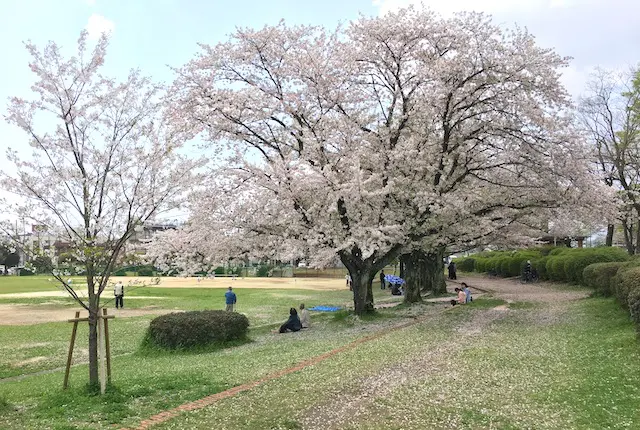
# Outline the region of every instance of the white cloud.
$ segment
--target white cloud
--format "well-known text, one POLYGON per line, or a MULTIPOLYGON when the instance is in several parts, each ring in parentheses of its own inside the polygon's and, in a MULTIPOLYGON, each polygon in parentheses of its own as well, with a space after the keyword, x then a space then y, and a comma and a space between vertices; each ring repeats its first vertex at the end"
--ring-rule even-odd
POLYGON ((96 0, 85 0, 86 4, 90 6, 94 6, 96 2, 96 0))
POLYGON ((373 5, 379 8, 380 16, 411 4, 418 5, 422 4, 435 11, 445 14, 460 11, 474 11, 491 13, 502 12, 537 10, 551 8, 562 8, 590 4, 598 0, 445 0, 373 0, 373 5))
POLYGON ((98 14, 92 14, 89 18, 86 27, 85 27, 88 33, 90 39, 94 40, 99 38, 103 33, 112 33, 115 27, 115 25, 113 21, 107 19, 103 16, 98 14))

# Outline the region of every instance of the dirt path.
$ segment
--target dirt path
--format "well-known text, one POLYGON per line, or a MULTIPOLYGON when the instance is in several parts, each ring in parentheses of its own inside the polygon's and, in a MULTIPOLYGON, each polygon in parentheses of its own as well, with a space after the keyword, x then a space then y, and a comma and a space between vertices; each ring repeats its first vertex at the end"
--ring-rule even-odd
MULTIPOLYGON (((489 278, 481 277, 466 277, 464 278, 459 278, 457 283, 466 282, 473 291, 474 287, 491 292, 493 296, 504 300, 508 302, 522 301, 529 302, 540 302, 551 303, 560 301, 575 300, 586 297, 589 293, 587 290, 574 290, 566 289, 562 290, 554 289, 553 285, 545 282, 522 284, 516 279, 489 278)), ((454 289, 451 285, 449 289, 454 289)))
MULTIPOLYGON (((6 305, 0 304, 0 325, 33 325, 48 322, 65 321, 75 317, 76 308, 63 308, 45 305, 23 305, 19 304, 11 305, 6 305)), ((157 315, 178 311, 174 310, 160 309, 156 307, 148 307, 150 308, 128 309, 109 309, 109 313, 121 318, 132 317, 154 314, 157 315)), ((87 311, 82 311, 80 316, 83 318, 88 316, 87 311)))

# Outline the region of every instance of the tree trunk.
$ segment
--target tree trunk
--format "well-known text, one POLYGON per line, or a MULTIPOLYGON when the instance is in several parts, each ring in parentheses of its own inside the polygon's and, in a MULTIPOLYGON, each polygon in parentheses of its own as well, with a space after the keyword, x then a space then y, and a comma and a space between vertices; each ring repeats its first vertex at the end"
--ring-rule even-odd
POLYGON ((613 237, 615 228, 614 224, 608 224, 607 229, 606 241, 605 245, 610 247, 613 246, 613 237))
POLYGON ((634 255, 635 247, 633 241, 634 241, 633 230, 633 223, 629 224, 626 219, 622 221, 622 225, 624 234, 625 244, 627 251, 629 255, 634 255))
POLYGON ((89 386, 97 389, 100 385, 99 377, 98 348, 98 335, 99 295, 99 291, 96 291, 94 275, 94 266, 91 262, 87 262, 86 267, 87 273, 86 278, 87 282, 89 322, 89 340, 88 344, 89 364, 89 386))
POLYGON ((421 302, 422 300, 420 292, 425 283, 426 278, 425 265, 425 260, 426 256, 424 252, 420 250, 415 250, 410 253, 402 254, 400 257, 400 261, 401 267, 404 267, 404 275, 403 279, 405 280, 404 291, 404 303, 412 303, 421 302))
POLYGON ((97 327, 98 313, 97 309, 91 309, 89 311, 89 341, 88 345, 89 359, 89 384, 92 388, 96 388, 100 386, 98 367, 99 369, 98 354, 98 336, 97 327))
POLYGON ((354 246, 349 250, 340 250, 338 254, 342 262, 348 270, 352 280, 352 284, 354 303, 354 311, 356 315, 362 315, 368 312, 374 312, 374 305, 372 283, 374 277, 377 272, 382 269, 398 255, 401 247, 398 244, 385 254, 378 256, 377 250, 369 257, 363 260, 361 252, 358 246, 354 246))
MULTIPOLYGON (((634 250, 634 254, 639 254, 640 252, 640 219, 637 220, 635 234, 636 235, 635 242, 634 250)), ((640 211, 639 214, 640 216, 640 211)))
POLYGON ((426 278, 425 289, 421 290, 424 292, 429 292, 434 295, 438 295, 446 293, 446 285, 444 273, 445 266, 444 265, 444 258, 445 248, 441 247, 431 252, 426 254, 425 263, 426 278))

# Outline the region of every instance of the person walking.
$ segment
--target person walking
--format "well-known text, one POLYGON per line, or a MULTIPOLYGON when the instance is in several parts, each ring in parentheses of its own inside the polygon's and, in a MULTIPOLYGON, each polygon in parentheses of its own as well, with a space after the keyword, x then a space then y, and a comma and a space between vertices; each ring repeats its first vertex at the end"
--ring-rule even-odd
POLYGON ((458 279, 457 278, 456 273, 456 267, 455 262, 451 261, 448 266, 448 275, 449 279, 454 280, 458 279))
POLYGON ((121 281, 119 281, 115 284, 114 289, 115 303, 116 309, 121 308, 123 308, 124 287, 121 281))
POLYGON ((237 299, 236 294, 232 291, 232 287, 230 285, 227 292, 225 293, 226 311, 232 312, 234 311, 234 307, 237 301, 237 299))
POLYGON ((386 287, 385 280, 385 277, 384 270, 381 270, 379 276, 381 288, 383 291, 386 287))

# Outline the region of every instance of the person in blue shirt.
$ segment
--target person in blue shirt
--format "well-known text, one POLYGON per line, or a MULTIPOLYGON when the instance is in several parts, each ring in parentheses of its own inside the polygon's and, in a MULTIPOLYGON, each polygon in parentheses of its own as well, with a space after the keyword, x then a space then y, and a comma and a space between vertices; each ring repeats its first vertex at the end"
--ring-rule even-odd
POLYGON ((463 287, 462 290, 465 294, 466 300, 465 298, 465 303, 469 303, 473 301, 472 297, 471 292, 467 284, 463 282, 461 285, 463 287))
POLYGON ((234 310, 234 305, 236 304, 237 300, 236 294, 232 291, 232 287, 230 286, 229 285, 228 290, 225 294, 226 310, 227 311, 233 312, 234 310))

